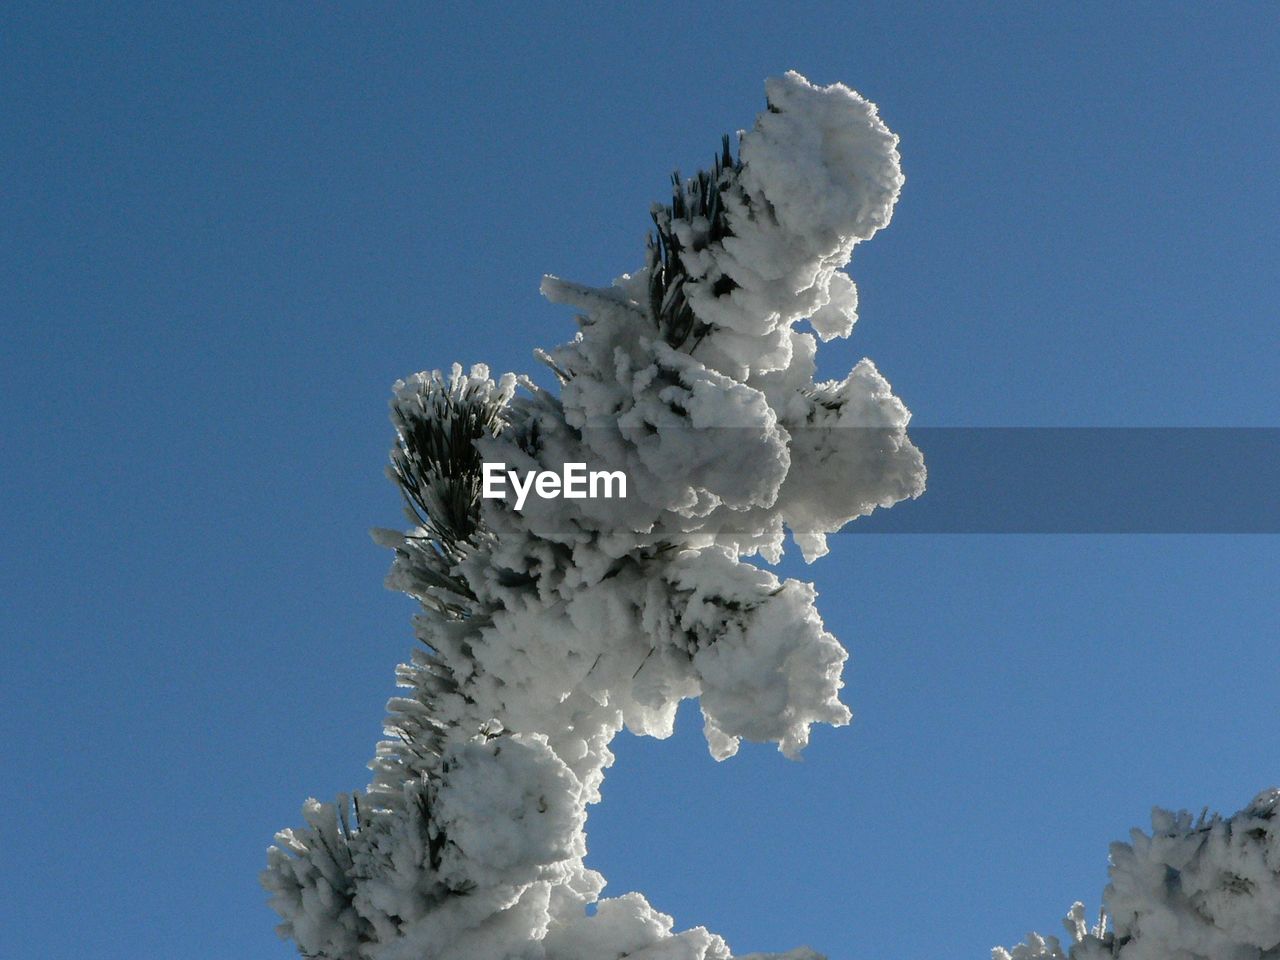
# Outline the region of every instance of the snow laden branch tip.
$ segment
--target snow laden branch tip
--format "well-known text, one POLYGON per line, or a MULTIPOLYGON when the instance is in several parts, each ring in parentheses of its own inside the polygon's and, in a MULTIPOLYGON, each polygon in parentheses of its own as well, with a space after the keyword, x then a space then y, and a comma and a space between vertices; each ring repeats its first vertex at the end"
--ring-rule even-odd
POLYGON ((851 715, 839 699, 845 650, 822 626, 811 584, 780 579, 751 557, 779 560, 788 530, 809 560, 826 552, 826 536, 857 517, 923 492, 924 460, 905 434, 910 414, 869 360, 838 381, 814 382, 817 340, 848 335, 856 318, 856 289, 843 271, 856 245, 887 224, 902 184, 896 141, 871 104, 844 86, 819 87, 792 73, 767 82, 768 107, 734 149, 726 137, 711 169, 675 182, 670 206, 656 206, 644 267, 599 289, 546 277, 543 294, 580 312, 578 337, 538 356, 557 374, 555 394, 509 374, 495 380, 484 365, 416 375, 396 384, 391 405, 396 437, 389 472, 405 497, 408 530, 374 532, 395 553, 387 584, 422 604, 413 626, 420 644, 396 672, 402 695, 392 699, 368 790, 331 804, 307 801, 304 826, 280 832, 263 879, 282 925, 305 956, 341 960, 676 960, 725 960, 731 955, 722 938, 700 927, 680 932, 638 893, 603 899, 604 877, 584 865, 586 807, 597 801, 612 739, 624 726, 638 734, 668 737, 680 701, 698 697, 712 756, 730 758, 742 739, 775 743, 787 757, 799 756, 815 723, 845 724, 851 715), (629 479, 626 498, 483 496, 487 462, 524 476, 581 465, 629 479))

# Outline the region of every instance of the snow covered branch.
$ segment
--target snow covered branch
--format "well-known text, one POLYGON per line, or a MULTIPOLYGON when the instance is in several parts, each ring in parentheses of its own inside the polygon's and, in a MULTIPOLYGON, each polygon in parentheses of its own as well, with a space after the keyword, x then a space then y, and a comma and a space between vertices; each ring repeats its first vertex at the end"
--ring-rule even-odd
POLYGON ((1222 960, 1272 960, 1280 957, 1280 790, 1272 789, 1259 794, 1247 807, 1229 818, 1154 810, 1150 835, 1134 829, 1130 844, 1112 844, 1110 882, 1103 895, 1104 909, 1099 922, 1091 927, 1084 920, 1084 906, 1076 902, 1064 922, 1071 940, 1065 952, 1058 938, 1030 935, 1027 941, 1009 950, 995 948, 992 960, 1222 960))
POLYGON ((331 805, 308 801, 305 826, 280 833, 262 881, 303 955, 340 960, 535 958, 728 958, 723 939, 700 928, 680 933, 638 894, 600 900, 605 879, 584 866, 586 805, 597 801, 612 738, 624 726, 641 735, 669 736, 680 700, 699 696, 712 755, 729 758, 743 739, 775 742, 787 756, 798 756, 814 723, 845 724, 850 714, 838 697, 845 651, 823 627, 810 584, 780 579, 747 558, 779 559, 788 526, 808 558, 825 553, 825 536, 856 517, 924 490, 923 458, 905 436, 909 413, 868 360, 839 382, 814 383, 816 337, 795 328, 804 319, 822 339, 849 334, 856 316, 855 286, 842 272, 856 244, 887 224, 902 181, 894 137, 868 102, 843 86, 816 87, 794 73, 767 83, 769 108, 741 138, 736 159, 727 137, 710 171, 676 182, 671 205, 654 208, 655 231, 643 269, 600 290, 546 277, 543 293, 580 311, 578 337, 541 357, 561 380, 557 396, 509 374, 494 382, 484 366, 417 375, 394 385, 392 476, 405 494, 410 530, 374 532, 396 555, 387 583, 422 602, 414 625, 421 645, 396 673, 405 694, 391 700, 368 791, 331 805), (626 499, 530 497, 520 505, 480 496, 484 462, 531 472, 590 462, 632 478, 626 499))

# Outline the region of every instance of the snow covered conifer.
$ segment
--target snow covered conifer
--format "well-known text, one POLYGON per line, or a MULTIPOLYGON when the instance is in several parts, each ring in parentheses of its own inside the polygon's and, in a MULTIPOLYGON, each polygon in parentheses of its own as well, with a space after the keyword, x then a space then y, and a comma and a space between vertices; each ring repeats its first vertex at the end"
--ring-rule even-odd
POLYGON ((546 277, 543 294, 580 312, 575 339, 541 356, 561 381, 557 395, 508 374, 495 381, 484 366, 417 375, 395 385, 391 416, 397 433, 389 472, 404 493, 410 530, 374 532, 396 554, 387 583, 421 601, 414 629, 421 644, 396 672, 404 695, 392 699, 368 790, 332 804, 307 801, 304 826, 280 833, 262 882, 303 955, 331 960, 594 960, 625 955, 639 960, 729 958, 723 939, 701 928, 673 934, 673 921, 636 894, 601 900, 604 878, 584 866, 586 806, 597 801, 612 738, 624 725, 636 733, 667 737, 681 699, 700 697, 708 745, 717 759, 733 755, 741 739, 776 742, 787 756, 799 755, 814 723, 844 724, 850 715, 838 697, 845 650, 822 626, 811 585, 776 577, 749 557, 779 558, 788 526, 808 558, 825 552, 825 535, 858 516, 923 491, 923 458, 905 436, 909 413, 868 360, 839 382, 814 383, 816 339, 848 335, 856 317, 856 293, 843 269, 856 245, 886 224, 902 183, 895 138, 869 103, 844 86, 817 87, 795 73, 767 82, 768 108, 734 148, 726 137, 709 170, 675 181, 671 204, 653 209, 654 231, 643 268, 600 290, 546 277), (530 497, 521 508, 479 495, 485 461, 536 472, 580 462, 623 473, 631 481, 626 500, 530 497))

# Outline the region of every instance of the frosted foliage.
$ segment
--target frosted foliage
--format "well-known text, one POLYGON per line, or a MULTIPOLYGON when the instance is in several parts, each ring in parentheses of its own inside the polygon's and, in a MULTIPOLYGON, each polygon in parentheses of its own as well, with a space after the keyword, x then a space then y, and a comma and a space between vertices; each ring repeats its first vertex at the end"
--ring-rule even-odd
MULTIPOLYGON (((726 942, 702 928, 673 933, 673 920, 635 893, 602 900, 603 877, 584 866, 586 806, 597 801, 612 739, 623 727, 642 735, 669 736, 681 700, 699 697, 710 751, 719 760, 733 755, 742 740, 775 743, 787 757, 798 757, 815 723, 845 725, 851 715, 839 699, 845 650, 823 626, 812 585, 779 578, 751 558, 778 559, 789 527, 807 559, 826 552, 825 536, 851 520, 923 491, 924 460, 907 438, 908 411, 868 360, 840 381, 814 382, 816 339, 848 335, 856 317, 857 291, 843 272, 855 245, 887 224, 902 183, 895 138, 869 103, 843 85, 818 88, 794 73, 767 83, 768 109, 704 179, 679 186, 694 200, 654 215, 663 245, 641 270, 596 289, 546 277, 543 292, 579 312, 577 337, 542 356, 561 382, 556 394, 510 374, 495 381, 484 366, 417 375, 394 385, 392 475, 405 494, 412 529, 374 532, 396 554, 387 584, 422 602, 414 630, 421 644, 396 674, 403 693, 392 701, 368 790, 332 804, 306 803, 304 826, 279 833, 263 878, 287 935, 306 956, 353 960, 729 960, 726 942), (630 481, 626 500, 529 498, 522 509, 477 496, 480 460, 505 462, 510 470, 557 469, 567 461, 625 471, 630 481)), ((750 954, 754 960, 821 960, 804 947, 785 954, 750 954)))
POLYGON ((1280 789, 1263 792, 1243 810, 1228 818, 1154 810, 1150 835, 1134 829, 1130 844, 1116 843, 1111 848, 1110 882, 1103 894, 1104 920, 1090 928, 1085 924, 1082 904, 1076 903, 1066 920, 1070 943, 1065 951, 1057 938, 1034 935, 1012 950, 994 949, 993 960, 1097 960, 1277 960, 1280 956, 1280 789))
MULTIPOLYGON (((375 530, 375 539, 396 553, 386 584, 421 602, 413 627, 420 644, 395 673, 403 695, 392 698, 367 790, 329 802, 306 801, 303 826, 279 832, 262 879, 286 935, 307 958, 359 960, 732 960, 724 939, 700 927, 681 932, 637 892, 603 899, 604 877, 584 865, 586 809, 596 802, 617 732, 669 737, 680 701, 699 697, 709 751, 724 760, 745 740, 775 743, 788 758, 800 755, 815 723, 845 725, 851 716, 839 698, 845 650, 822 626, 812 585, 779 578, 751 558, 777 561, 788 530, 807 561, 827 552, 826 536, 854 519, 924 491, 924 460, 905 434, 910 414, 871 362, 863 359, 843 380, 814 382, 817 341, 849 335, 857 318, 857 289, 843 272, 855 245, 886 225, 903 182, 894 137, 869 103, 842 85, 819 88, 794 73, 767 82, 768 111, 703 174, 677 183, 671 206, 654 208, 656 232, 643 268, 599 289, 545 277, 543 294, 579 312, 575 339, 539 356, 560 380, 557 394, 509 374, 494 380, 486 367, 417 374, 393 385, 391 476, 405 496, 409 531, 375 530), (627 499, 528 499, 522 508, 479 496, 482 460, 525 471, 578 462, 627 474, 627 499)), ((1032 936, 994 960, 1280 960, 1280 791, 1271 791, 1228 819, 1155 811, 1152 832, 1114 846, 1102 917, 1091 926, 1078 902, 1066 917, 1067 938, 1032 936)), ((804 946, 783 954, 741 954, 737 960, 823 960, 804 946)))

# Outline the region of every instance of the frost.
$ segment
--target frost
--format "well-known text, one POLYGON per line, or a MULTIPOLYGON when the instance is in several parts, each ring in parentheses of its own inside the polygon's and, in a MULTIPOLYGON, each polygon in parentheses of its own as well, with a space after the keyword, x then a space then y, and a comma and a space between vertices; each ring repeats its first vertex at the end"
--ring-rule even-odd
MULTIPOLYGON (((673 933, 673 920, 636 893, 601 900, 604 878, 584 866, 586 806, 598 801, 611 740, 624 726, 640 735, 669 736, 680 701, 700 697, 708 746, 717 760, 732 756, 742 740, 775 743, 788 758, 800 755, 815 724, 845 725, 851 715, 839 698, 846 651, 823 626, 812 585, 778 578, 751 558, 780 558, 788 527, 808 560, 826 552, 825 536, 857 517, 923 491, 924 460, 907 438, 908 411, 868 360, 839 382, 814 382, 816 340, 848 335, 856 318, 857 290, 842 272, 856 244, 887 224, 902 183, 895 138, 868 102, 844 86, 817 87, 792 72, 767 84, 769 108, 742 137, 736 160, 727 141, 712 171, 676 183, 671 206, 654 209, 656 233, 644 267, 600 290, 547 277, 543 294, 582 313, 575 339, 540 356, 561 382, 556 394, 508 374, 495 382, 484 366, 416 375, 394 385, 391 475, 404 493, 410 530, 374 532, 396 555, 386 583, 422 602, 414 630, 421 644, 396 672, 403 694, 391 700, 367 791, 331 804, 307 802, 304 827, 280 833, 262 881, 303 955, 342 960, 729 960, 725 941, 701 928, 673 933), (479 495, 484 461, 522 472, 561 471, 566 462, 627 473, 626 500, 527 497, 520 505, 479 495)), ((818 960, 802 948, 754 960, 818 960)))
MULTIPOLYGON (((643 268, 600 290, 548 277, 542 293, 580 312, 578 336, 555 350, 536 353, 560 380, 557 394, 509 374, 494 380, 485 366, 417 374, 393 386, 391 476, 404 494, 410 530, 373 532, 396 555, 386 584, 421 601, 413 629, 421 644, 395 673, 403 695, 392 698, 365 792, 303 807, 304 826, 279 832, 262 879, 287 935, 307 958, 362 960, 731 960, 726 942, 699 926, 682 932, 638 893, 603 899, 604 877, 584 865, 586 808, 596 802, 617 732, 667 737, 682 699, 699 697, 709 751, 724 760, 745 740, 775 743, 787 757, 798 757, 816 724, 845 725, 851 716, 839 697, 845 650, 823 626, 812 585, 776 577, 753 559, 778 560, 788 528, 807 561, 827 552, 827 536, 857 518, 923 492, 924 459, 906 435, 910 414, 872 363, 864 359, 841 381, 814 382, 817 342, 849 335, 857 318, 857 288, 842 271, 859 243, 887 225, 903 181, 894 137, 868 102, 841 84, 820 88, 791 72, 767 83, 768 106, 733 154, 727 139, 711 170, 675 183, 671 204, 653 210, 655 230, 643 268), (567 462, 626 472, 626 500, 529 497, 518 504, 481 497, 482 463, 560 473, 567 462)), ((1102 916, 1091 926, 1078 902, 1066 917, 1067 940, 1034 934, 994 960, 1276 960, 1280 953, 1280 792, 1273 789, 1230 818, 1155 811, 1152 830, 1113 847, 1102 916)), ((783 954, 749 954, 738 960, 822 960, 804 946, 783 954)))
POLYGON ((1082 904, 1075 904, 1065 921, 1072 945, 1064 952, 1056 938, 1031 935, 1026 942, 1008 951, 996 948, 992 960, 1099 960, 1112 957, 1122 960, 1269 960, 1280 955, 1280 788, 1262 792, 1245 809, 1228 818, 1155 809, 1150 835, 1134 829, 1130 842, 1111 845, 1110 882, 1103 895, 1104 913, 1098 924, 1087 927, 1082 904))

